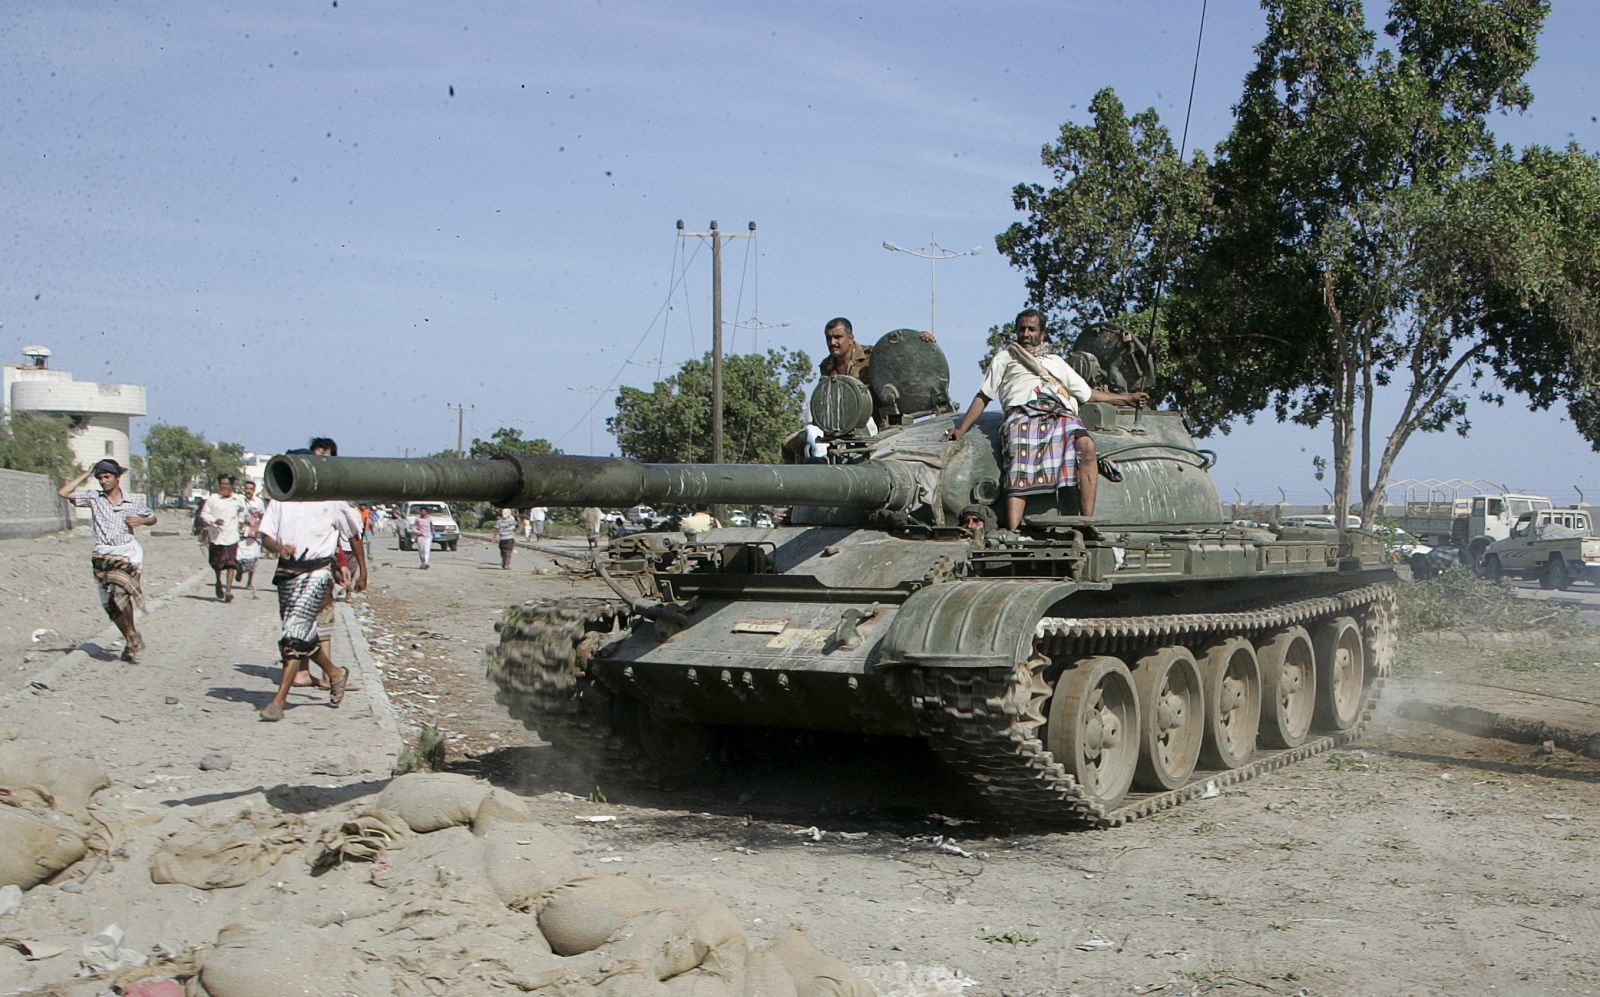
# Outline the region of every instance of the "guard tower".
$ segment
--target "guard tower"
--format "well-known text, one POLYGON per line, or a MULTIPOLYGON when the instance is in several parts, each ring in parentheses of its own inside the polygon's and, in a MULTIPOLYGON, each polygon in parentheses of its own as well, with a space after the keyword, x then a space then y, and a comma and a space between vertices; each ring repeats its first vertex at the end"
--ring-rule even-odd
POLYGON ((74 380, 70 372, 48 367, 52 351, 47 347, 35 345, 23 348, 24 363, 5 363, 3 370, 3 406, 0 415, 6 421, 25 412, 66 416, 70 421, 69 445, 79 466, 86 469, 102 458, 111 457, 126 467, 130 460, 130 420, 147 414, 146 391, 142 385, 108 384, 74 380))

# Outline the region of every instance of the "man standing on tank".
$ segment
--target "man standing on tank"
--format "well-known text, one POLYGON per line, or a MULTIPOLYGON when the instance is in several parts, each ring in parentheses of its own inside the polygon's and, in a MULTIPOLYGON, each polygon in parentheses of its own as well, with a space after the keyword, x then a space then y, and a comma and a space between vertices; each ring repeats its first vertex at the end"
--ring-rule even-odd
POLYGON ((1090 386, 1063 358, 1049 348, 1042 312, 1031 308, 1021 311, 1015 319, 1015 340, 994 355, 979 389, 959 424, 944 437, 957 442, 973 426, 992 398, 999 397, 1006 415, 1002 435, 1006 461, 1006 527, 1015 531, 1021 524, 1028 494, 1052 493, 1063 486, 1078 486, 1082 516, 1093 517, 1096 505, 1098 470, 1095 444, 1078 416, 1078 404, 1090 401, 1139 406, 1149 399, 1146 392, 1110 392, 1090 386))
POLYGON ((846 317, 834 317, 825 324, 825 339, 828 355, 820 362, 819 369, 822 376, 849 376, 865 382, 870 359, 870 348, 857 343, 853 334, 853 326, 846 317))

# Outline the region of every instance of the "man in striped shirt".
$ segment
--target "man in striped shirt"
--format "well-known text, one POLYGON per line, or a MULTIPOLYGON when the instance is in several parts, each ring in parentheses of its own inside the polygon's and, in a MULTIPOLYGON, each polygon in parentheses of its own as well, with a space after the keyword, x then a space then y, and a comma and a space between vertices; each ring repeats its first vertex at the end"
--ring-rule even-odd
POLYGON ((143 603, 139 577, 142 566, 143 551, 133 532, 133 527, 155 525, 157 518, 143 501, 125 494, 120 487, 120 478, 127 470, 112 458, 105 458, 57 492, 76 506, 90 508, 95 541, 92 563, 103 608, 124 636, 123 660, 133 662, 145 645, 135 625, 135 606, 143 603), (80 488, 92 474, 100 488, 80 488))

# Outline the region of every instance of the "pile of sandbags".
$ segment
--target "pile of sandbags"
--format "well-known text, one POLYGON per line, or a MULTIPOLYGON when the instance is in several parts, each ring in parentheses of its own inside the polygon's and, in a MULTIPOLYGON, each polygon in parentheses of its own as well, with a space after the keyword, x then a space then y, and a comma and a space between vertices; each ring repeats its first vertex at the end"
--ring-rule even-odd
POLYGON ((44 755, 27 749, 15 740, 0 742, 0 829, 0 886, 16 885, 25 890, 53 878, 83 858, 88 849, 89 820, 88 805, 94 793, 111 784, 103 769, 83 759, 44 755))
POLYGON ((785 929, 763 947, 753 949, 733 913, 711 893, 636 876, 580 877, 575 843, 535 820, 520 799, 464 776, 417 774, 398 777, 366 807, 340 816, 315 839, 306 856, 314 875, 342 877, 345 887, 366 889, 369 901, 353 894, 335 924, 309 925, 306 920, 229 925, 205 955, 198 983, 210 997, 264 997, 268 994, 353 992, 439 994, 507 989, 559 994, 661 995, 665 997, 854 997, 873 993, 847 966, 813 946, 799 926, 785 929), (272 967, 293 965, 292 978, 270 974, 272 967))

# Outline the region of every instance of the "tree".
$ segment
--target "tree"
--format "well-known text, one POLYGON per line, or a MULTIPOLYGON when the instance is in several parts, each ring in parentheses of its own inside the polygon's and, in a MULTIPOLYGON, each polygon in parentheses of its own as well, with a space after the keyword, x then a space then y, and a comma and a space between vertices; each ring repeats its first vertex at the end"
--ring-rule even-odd
POLYGON ((509 427, 502 427, 495 430, 487 441, 475 437, 466 455, 473 458, 484 458, 502 456, 529 456, 547 454, 557 454, 562 451, 552 446, 545 438, 525 439, 520 430, 509 427))
POLYGON ((6 423, 0 426, 0 468, 48 475, 59 481, 67 481, 81 473, 69 445, 71 421, 67 416, 28 412, 16 414, 6 423))
POLYGON ((144 439, 150 488, 166 497, 186 497, 193 483, 207 478, 213 447, 202 435, 196 434, 185 427, 159 423, 150 427, 144 439))
POLYGON ((229 441, 219 441, 214 446, 206 461, 206 474, 208 481, 213 482, 223 474, 233 475, 237 479, 243 477, 244 449, 242 443, 229 441))
POLYGON ((1064 329, 1069 318, 1084 326, 1123 318, 1151 307, 1156 290, 1190 245, 1206 196, 1204 156, 1197 152, 1190 163, 1181 163, 1168 133, 1152 108, 1127 117, 1122 102, 1111 88, 1099 91, 1090 103, 1091 125, 1063 124, 1055 144, 1043 147, 1040 161, 1052 171, 1054 186, 1019 184, 1012 190, 1014 207, 1029 214, 995 238, 999 251, 1026 274, 1031 300, 1050 315, 1050 327, 1064 329))
POLYGON ((1600 399, 1596 399, 1600 176, 1595 159, 1577 149, 1500 149, 1487 125, 1488 115, 1524 109, 1532 96, 1525 79, 1548 6, 1541 0, 1394 0, 1381 47, 1358 0, 1265 0, 1267 29, 1237 108, 1235 126, 1196 187, 1199 163, 1177 164, 1152 113, 1127 119, 1106 92, 1096 98, 1094 129, 1067 127, 1045 163, 1057 166, 1058 190, 1017 189, 1016 201, 1031 219, 1000 237, 1002 248, 1024 269, 1042 307, 1087 318, 1122 316, 1138 332, 1165 258, 1173 271, 1173 291, 1151 339, 1172 390, 1199 431, 1226 430, 1232 420, 1270 408, 1280 420, 1331 426, 1336 505, 1347 508, 1357 467, 1364 513, 1372 515, 1403 445, 1417 432, 1469 429, 1469 400, 1503 403, 1505 391, 1521 393, 1538 409, 1564 400, 1580 429, 1600 449, 1600 399), (1123 176, 1176 186, 1166 205, 1174 241, 1165 246, 1123 176), (1387 389, 1402 411, 1390 428, 1378 426, 1375 401, 1387 389))
MULTIPOLYGON (((789 352, 780 349, 761 354, 743 354, 724 357, 724 459, 731 463, 778 463, 782 440, 800 426, 804 385, 813 377, 812 363, 804 351, 789 352)), ((710 462, 712 454, 711 425, 712 362, 709 352, 704 359, 687 361, 675 375, 656 383, 650 391, 624 386, 616 398, 616 415, 606 420, 622 454, 646 462, 689 463, 710 462)))
POLYGON ((1519 156, 1495 143, 1487 116, 1525 108, 1533 97, 1525 81, 1548 6, 1540 0, 1396 0, 1384 30, 1393 47, 1379 48, 1358 1, 1269 0, 1267 32, 1212 177, 1215 203, 1184 281, 1190 331, 1185 352, 1200 361, 1202 378, 1233 399, 1268 393, 1279 418, 1331 426, 1335 506, 1348 509, 1357 466, 1363 516, 1373 516, 1396 458, 1413 433, 1452 429, 1467 434, 1469 394, 1499 404, 1507 387, 1542 408, 1584 383, 1596 319, 1594 233, 1600 173, 1589 156, 1532 147, 1519 156), (1379 391, 1393 385, 1402 409, 1380 446, 1374 403, 1379 391))

